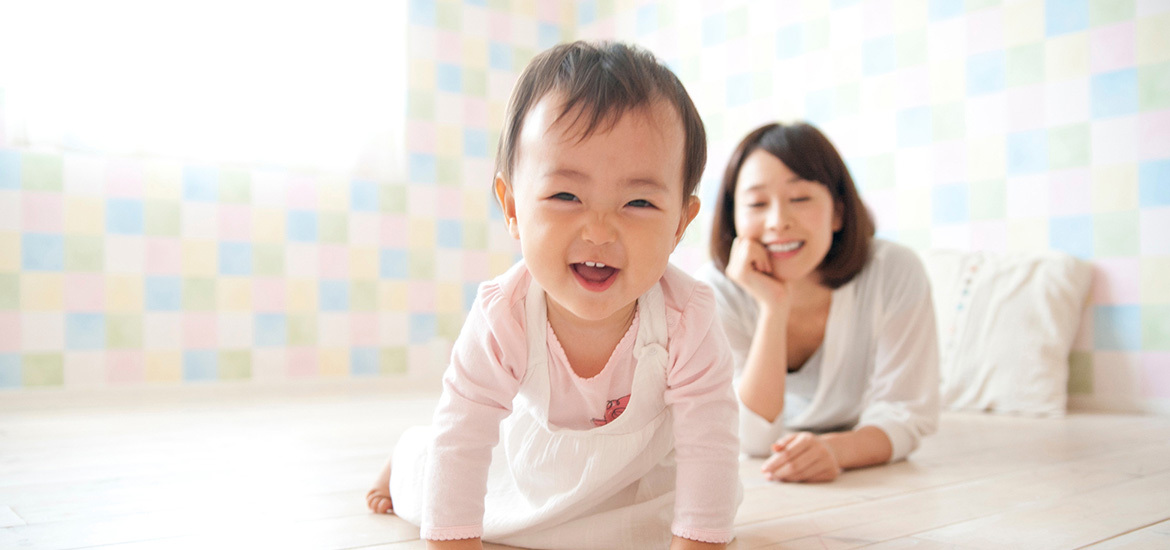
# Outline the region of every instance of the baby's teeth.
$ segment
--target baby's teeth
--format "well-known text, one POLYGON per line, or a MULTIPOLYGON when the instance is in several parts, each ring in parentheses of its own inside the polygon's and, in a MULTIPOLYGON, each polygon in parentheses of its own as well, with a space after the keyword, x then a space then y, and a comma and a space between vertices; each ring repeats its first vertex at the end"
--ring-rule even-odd
POLYGON ((585 265, 589 267, 603 268, 607 266, 603 263, 597 262, 585 261, 584 264, 585 265))

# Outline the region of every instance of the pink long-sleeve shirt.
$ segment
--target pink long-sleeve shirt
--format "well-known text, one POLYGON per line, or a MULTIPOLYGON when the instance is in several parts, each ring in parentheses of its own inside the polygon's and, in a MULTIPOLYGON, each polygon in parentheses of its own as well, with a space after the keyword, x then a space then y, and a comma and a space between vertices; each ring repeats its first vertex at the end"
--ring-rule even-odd
MULTIPOLYGON (((434 418, 435 435, 427 467, 429 472, 421 528, 422 538, 443 540, 481 536, 488 469, 502 419, 508 416, 527 369, 525 301, 531 275, 522 261, 499 278, 481 285, 476 300, 456 344, 444 380, 444 392, 434 418)), ((731 353, 717 318, 712 290, 671 265, 660 281, 667 311, 668 353, 666 405, 672 408, 677 468, 675 514, 670 531, 680 537, 711 542, 727 542, 733 538, 732 525, 739 498, 737 417, 738 407, 732 387, 733 370, 731 353)), ((632 352, 639 321, 637 317, 600 374, 587 380, 575 374, 550 327, 545 327, 549 347, 550 423, 565 428, 586 429, 612 420, 631 389, 636 362, 632 352)))

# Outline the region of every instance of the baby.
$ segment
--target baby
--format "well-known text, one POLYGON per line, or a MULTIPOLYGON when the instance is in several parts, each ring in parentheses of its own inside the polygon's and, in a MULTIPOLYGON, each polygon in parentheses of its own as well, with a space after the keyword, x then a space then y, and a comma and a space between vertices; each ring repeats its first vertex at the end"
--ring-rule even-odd
POLYGON ((421 536, 434 548, 481 547, 480 539, 527 548, 720 548, 733 538, 732 522, 742 493, 738 477, 737 403, 732 388, 732 358, 716 316, 712 291, 667 262, 700 207, 695 192, 706 160, 705 132, 693 103, 677 77, 646 51, 624 45, 576 43, 554 47, 536 57, 522 74, 510 102, 500 140, 494 189, 511 235, 519 241, 524 259, 503 275, 482 285, 453 351, 432 427, 407 430, 366 501, 378 513, 390 511, 421 527, 421 536))

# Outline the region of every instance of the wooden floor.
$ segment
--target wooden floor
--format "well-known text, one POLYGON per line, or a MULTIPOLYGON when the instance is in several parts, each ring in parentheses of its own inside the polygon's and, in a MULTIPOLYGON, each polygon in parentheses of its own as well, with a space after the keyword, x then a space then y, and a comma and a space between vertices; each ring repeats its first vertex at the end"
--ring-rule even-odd
MULTIPOLYGON (((51 393, 0 394, 0 548, 71 549, 221 548, 402 549, 424 548, 416 528, 391 515, 373 515, 366 510, 363 497, 401 429, 428 421, 435 398, 426 392, 405 393, 376 382, 358 387, 256 389, 249 387, 113 392, 96 395, 51 393)), ((746 497, 738 515, 736 548, 1170 548, 1170 418, 1075 414, 1062 419, 1028 419, 973 415, 944 415, 940 433, 930 438, 908 462, 846 473, 835 483, 816 485, 773 484, 760 480, 757 460, 742 463, 746 497)))

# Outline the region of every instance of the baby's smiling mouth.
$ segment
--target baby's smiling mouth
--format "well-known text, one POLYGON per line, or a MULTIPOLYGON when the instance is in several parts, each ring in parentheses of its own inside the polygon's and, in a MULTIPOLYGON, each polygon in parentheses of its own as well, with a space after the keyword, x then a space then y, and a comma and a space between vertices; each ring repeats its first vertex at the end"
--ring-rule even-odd
POLYGON ((620 269, 598 262, 587 261, 571 264, 571 268, 581 282, 587 289, 599 291, 609 287, 620 269))

